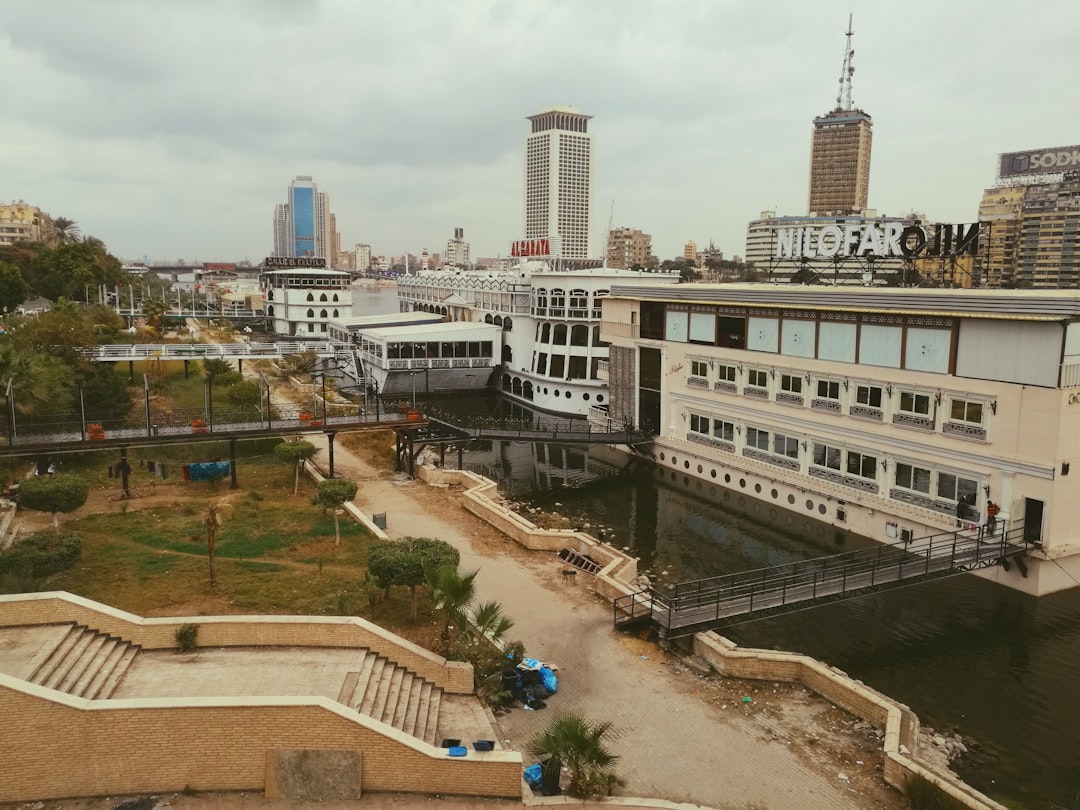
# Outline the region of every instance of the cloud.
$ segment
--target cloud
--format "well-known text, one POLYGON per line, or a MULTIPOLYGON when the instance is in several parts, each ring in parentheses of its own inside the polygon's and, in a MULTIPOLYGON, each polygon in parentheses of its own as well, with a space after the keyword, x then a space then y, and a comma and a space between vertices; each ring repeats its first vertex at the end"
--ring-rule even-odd
MULTIPOLYGON (((331 199, 345 246, 365 241, 384 254, 440 248, 455 226, 464 226, 476 256, 498 253, 522 228, 522 155, 528 115, 552 104, 571 104, 591 115, 596 153, 593 235, 596 254, 614 206, 614 223, 652 232, 658 256, 676 255, 687 238, 741 254, 747 222, 768 207, 790 215, 805 211, 811 120, 834 105, 850 3, 662 1, 656 0, 401 2, 252 0, 155 4, 124 0, 75 4, 44 0, 7 7, 0 37, 0 74, 9 77, 0 105, 6 129, 0 152, 4 193, 77 220, 121 255, 215 259, 258 258, 270 251, 270 216, 295 174, 311 174, 331 199)), ((1076 3, 1046 0, 1037 19, 993 14, 971 0, 944 5, 918 0, 901 7, 855 0, 855 101, 876 120, 870 205, 893 214, 917 208, 948 221, 971 221, 1000 151, 1076 142, 1080 112, 1061 95, 1080 63, 1074 43, 1080 17, 1076 3), (1033 24, 1039 36, 1022 35, 1033 24)))

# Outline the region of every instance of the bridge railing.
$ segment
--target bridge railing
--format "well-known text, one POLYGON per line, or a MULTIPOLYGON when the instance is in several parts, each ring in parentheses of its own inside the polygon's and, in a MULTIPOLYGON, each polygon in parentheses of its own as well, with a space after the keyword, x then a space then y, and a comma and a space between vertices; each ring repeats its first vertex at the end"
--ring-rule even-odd
POLYGON ((425 406, 424 411, 431 418, 478 436, 489 432, 512 432, 531 437, 540 434, 556 442, 559 436, 570 437, 629 434, 633 433, 632 427, 622 420, 608 419, 606 426, 600 426, 587 419, 562 419, 537 415, 520 417, 486 416, 464 416, 425 406))

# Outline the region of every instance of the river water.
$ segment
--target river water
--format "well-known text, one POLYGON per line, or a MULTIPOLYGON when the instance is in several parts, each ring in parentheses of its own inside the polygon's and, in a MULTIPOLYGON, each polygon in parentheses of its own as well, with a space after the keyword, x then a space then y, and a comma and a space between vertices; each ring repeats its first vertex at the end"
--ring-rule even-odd
MULTIPOLYGON (((1036 599, 965 574, 728 628, 724 633, 742 645, 798 651, 820 659, 913 708, 924 725, 956 732, 979 745, 953 765, 962 777, 988 795, 1017 807, 1077 810, 1080 801, 1080 588, 1036 599)), ((613 454, 574 447, 505 442, 473 445, 464 453, 464 465, 495 479, 507 497, 568 516, 595 530, 602 526, 612 541, 640 558, 639 568, 660 585, 762 567, 869 545, 869 541, 726 490, 613 454)), ((364 314, 398 310, 393 288, 363 291, 364 314)), ((494 414, 501 405, 496 396, 469 399, 471 409, 494 414)))

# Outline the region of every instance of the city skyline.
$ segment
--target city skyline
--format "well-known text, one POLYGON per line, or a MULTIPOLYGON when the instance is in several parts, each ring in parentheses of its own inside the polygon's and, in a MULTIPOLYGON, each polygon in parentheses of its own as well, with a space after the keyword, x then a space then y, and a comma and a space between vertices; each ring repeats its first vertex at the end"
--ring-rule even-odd
POLYGON ((1080 7, 1046 0, 1030 18, 1038 37, 974 2, 885 6, 865 2, 801 4, 683 3, 674 10, 655 1, 609 5, 465 3, 459 6, 386 7, 369 3, 327 2, 301 8, 285 2, 238 2, 225 7, 142 7, 118 2, 75 6, 50 1, 6 10, 0 40, 0 69, 15 80, 0 105, 7 126, 0 144, 0 200, 25 200, 56 216, 71 217, 118 255, 255 261, 273 251, 267 220, 290 177, 311 175, 331 194, 343 248, 366 242, 377 255, 439 249, 456 226, 469 232, 473 255, 504 255, 511 240, 523 237, 523 141, 529 114, 565 104, 587 112, 596 145, 590 244, 600 254, 608 224, 651 232, 657 256, 678 256, 687 240, 714 244, 727 255, 743 253, 747 223, 764 210, 797 215, 806 208, 811 121, 832 105, 848 13, 853 10, 857 52, 852 101, 873 114, 875 133, 868 207, 896 217, 918 209, 939 222, 975 221, 983 189, 993 185, 998 153, 1077 143, 1080 113, 1060 91, 1079 67, 1080 7))

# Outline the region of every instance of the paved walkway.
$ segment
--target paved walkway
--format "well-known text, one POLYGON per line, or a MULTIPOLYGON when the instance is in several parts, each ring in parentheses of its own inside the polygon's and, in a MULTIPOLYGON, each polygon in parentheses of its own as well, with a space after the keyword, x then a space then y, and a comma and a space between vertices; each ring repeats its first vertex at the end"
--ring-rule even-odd
MULTIPOLYGON (((628 782, 623 794, 724 808, 789 808, 833 810, 904 806, 898 794, 880 785, 856 792, 849 783, 804 762, 780 734, 774 734, 760 719, 734 705, 724 708, 704 701, 694 690, 692 677, 667 665, 667 656, 655 646, 613 631, 610 606, 591 591, 587 575, 566 583, 554 554, 525 551, 464 510, 456 496, 421 483, 402 485, 392 475, 376 471, 335 442, 335 470, 361 484, 355 503, 368 513, 386 512, 389 536, 440 537, 460 550, 463 569, 477 568, 479 599, 498 601, 516 624, 508 635, 525 643, 527 655, 556 663, 560 669, 560 691, 548 701, 548 710, 533 712, 517 707, 499 719, 503 745, 527 753, 528 740, 557 711, 576 711, 593 721, 611 721, 610 745, 620 757, 617 770, 628 782)), ((853 764, 846 770, 873 774, 875 762, 853 764)), ((325 463, 325 450, 315 458, 325 463)))

